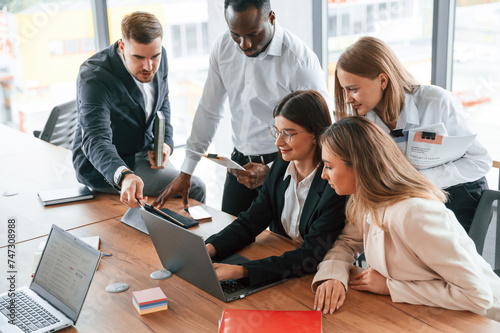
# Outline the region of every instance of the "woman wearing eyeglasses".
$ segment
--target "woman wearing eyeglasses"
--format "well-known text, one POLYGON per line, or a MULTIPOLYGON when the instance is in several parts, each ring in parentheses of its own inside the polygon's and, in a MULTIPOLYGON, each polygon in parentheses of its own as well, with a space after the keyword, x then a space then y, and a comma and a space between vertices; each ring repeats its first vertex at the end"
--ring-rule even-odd
POLYGON ((213 264, 220 281, 232 279, 248 278, 250 285, 256 285, 261 283, 314 273, 317 266, 334 242, 345 225, 345 197, 338 196, 325 180, 321 179, 321 172, 323 165, 321 161, 321 150, 318 144, 318 137, 332 123, 326 102, 320 94, 312 90, 293 92, 282 99, 273 111, 275 125, 270 128, 271 133, 276 139, 275 143, 279 150, 280 154, 273 164, 257 197, 247 211, 240 213, 237 219, 224 229, 206 240, 208 253, 216 259, 221 259, 239 250, 255 241, 255 237, 267 228, 301 244, 295 250, 286 252, 281 255, 247 262, 240 265, 213 264))

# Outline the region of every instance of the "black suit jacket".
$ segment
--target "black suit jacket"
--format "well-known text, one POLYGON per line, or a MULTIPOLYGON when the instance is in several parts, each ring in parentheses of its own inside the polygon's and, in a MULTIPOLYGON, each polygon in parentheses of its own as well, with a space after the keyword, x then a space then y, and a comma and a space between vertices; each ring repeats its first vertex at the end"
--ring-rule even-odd
POLYGON ((173 142, 172 138, 173 130, 170 124, 170 109, 167 80, 168 68, 166 52, 162 47, 161 63, 153 80, 156 87, 156 99, 151 116, 147 120, 145 114, 145 103, 142 92, 124 65, 116 51, 118 42, 99 52, 84 62, 80 68, 77 83, 77 91, 78 125, 75 136, 73 151, 73 162, 78 180, 82 183, 94 188, 114 186, 113 177, 115 172, 119 167, 124 165, 133 170, 135 153, 144 150, 152 150, 154 145, 153 125, 156 118, 156 111, 162 111, 165 116, 165 142, 173 149, 173 142))
MULTIPOLYGON (((345 209, 346 197, 337 195, 325 180, 321 179, 321 165, 314 178, 304 205, 299 224, 300 233, 304 241, 300 247, 292 251, 285 252, 280 257, 274 256, 259 260, 250 261, 241 265, 248 269, 250 284, 254 285, 265 282, 309 274, 316 272, 316 268, 333 244, 345 225, 345 209)), ((275 161, 262 186, 258 196, 247 211, 240 213, 237 219, 220 232, 208 238, 205 243, 211 243, 217 251, 217 259, 226 257, 255 241, 255 237, 269 226, 271 231, 287 237, 281 222, 281 215, 284 205, 284 196, 290 182, 290 176, 283 180, 284 175, 289 163, 278 157, 275 161)))

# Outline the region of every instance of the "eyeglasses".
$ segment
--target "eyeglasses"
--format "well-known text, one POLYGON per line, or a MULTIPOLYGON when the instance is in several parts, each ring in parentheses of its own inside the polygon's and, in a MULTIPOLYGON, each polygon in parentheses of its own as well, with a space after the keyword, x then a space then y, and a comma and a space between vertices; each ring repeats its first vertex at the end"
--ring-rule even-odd
POLYGON ((277 140, 280 134, 282 138, 285 143, 289 143, 291 141, 292 137, 293 136, 307 131, 303 131, 290 134, 287 130, 283 130, 279 131, 275 126, 270 126, 269 129, 272 136, 277 140))

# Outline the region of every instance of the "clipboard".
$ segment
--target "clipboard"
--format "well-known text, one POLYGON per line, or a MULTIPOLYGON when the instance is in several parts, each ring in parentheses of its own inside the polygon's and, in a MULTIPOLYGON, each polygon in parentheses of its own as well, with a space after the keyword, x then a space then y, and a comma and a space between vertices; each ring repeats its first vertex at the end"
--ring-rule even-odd
POLYGON ((221 155, 208 153, 204 154, 194 151, 190 149, 187 148, 185 149, 199 156, 201 156, 210 160, 229 169, 232 169, 245 170, 243 167, 229 158, 221 155))

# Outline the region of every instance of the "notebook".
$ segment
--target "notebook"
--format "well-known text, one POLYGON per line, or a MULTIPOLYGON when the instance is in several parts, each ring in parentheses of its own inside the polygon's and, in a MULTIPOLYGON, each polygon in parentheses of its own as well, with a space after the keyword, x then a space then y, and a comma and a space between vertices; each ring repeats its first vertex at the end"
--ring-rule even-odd
POLYGON ((91 199, 94 197, 92 191, 86 186, 80 186, 61 189, 47 190, 38 192, 38 196, 44 206, 46 206, 65 203, 91 199))
MULTIPOLYGON (((227 302, 241 298, 256 292, 278 284, 286 280, 274 281, 253 286, 248 286, 248 279, 235 280, 224 282, 219 281, 202 237, 161 218, 141 207, 141 214, 157 252, 163 267, 178 276, 215 297, 223 301, 227 302)), ((242 263, 248 259, 236 254, 220 262, 234 264, 242 263)))
POLYGON ((101 252, 53 224, 50 233, 35 274, 29 287, 25 286, 12 291, 8 291, 0 295, 0 332, 52 332, 76 324, 79 315, 101 256, 101 252), (16 327, 8 323, 15 319, 16 327), (28 304, 24 310, 20 303, 28 304), (15 309, 10 305, 15 303, 15 309), (32 316, 31 320, 25 319, 32 316), (37 316, 41 320, 36 320, 37 316))

